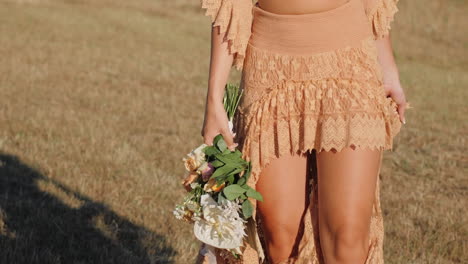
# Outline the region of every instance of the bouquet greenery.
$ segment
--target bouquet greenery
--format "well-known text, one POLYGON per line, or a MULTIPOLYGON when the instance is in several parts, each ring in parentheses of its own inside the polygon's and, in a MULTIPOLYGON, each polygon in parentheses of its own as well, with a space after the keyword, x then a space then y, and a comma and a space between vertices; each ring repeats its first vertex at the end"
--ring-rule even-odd
MULTIPOLYGON (((247 185, 251 170, 251 164, 242 158, 242 153, 238 150, 231 151, 227 146, 221 134, 215 137, 211 146, 203 144, 193 150, 183 159, 186 170, 185 178, 182 182, 188 192, 182 203, 176 205, 173 213, 177 218, 194 224, 194 234, 198 239, 211 247, 227 249, 237 258, 242 254, 240 248, 246 235, 245 231, 247 219, 252 216, 253 207, 248 198, 264 201, 261 194, 247 185)), ((224 107, 228 116, 230 128, 232 132, 232 124, 234 115, 242 95, 238 85, 229 84, 225 85, 224 107)))

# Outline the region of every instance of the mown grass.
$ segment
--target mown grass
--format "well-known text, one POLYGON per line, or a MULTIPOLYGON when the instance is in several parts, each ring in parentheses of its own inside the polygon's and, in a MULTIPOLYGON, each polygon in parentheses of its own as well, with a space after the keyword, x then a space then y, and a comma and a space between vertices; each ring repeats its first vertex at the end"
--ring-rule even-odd
MULTIPOLYGON (((201 142, 200 129, 202 124, 209 58, 209 23, 197 1, 179 0, 168 1, 156 0, 10 0, 0 2, 0 162, 0 263, 190 263, 195 259, 199 245, 192 235, 190 226, 176 220, 172 215, 173 206, 185 194, 179 183, 183 173, 182 156, 201 142)), ((407 123, 395 141, 394 152, 386 152, 382 172, 382 206, 385 216, 385 260, 389 263, 468 263, 466 199, 468 193, 466 144, 467 124, 466 120, 468 73, 466 19, 467 5, 465 1, 401 1, 392 32, 395 53, 408 99, 414 108, 407 112, 407 123)), ((231 81, 237 81, 241 74, 232 70, 231 81)))

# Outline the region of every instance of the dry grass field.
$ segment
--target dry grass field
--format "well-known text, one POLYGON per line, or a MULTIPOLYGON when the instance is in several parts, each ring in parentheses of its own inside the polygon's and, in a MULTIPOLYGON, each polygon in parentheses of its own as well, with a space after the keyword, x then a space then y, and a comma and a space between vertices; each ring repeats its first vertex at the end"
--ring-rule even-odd
MULTIPOLYGON (((193 263, 199 244, 192 235, 190 226, 175 219, 172 214, 173 205, 182 198, 185 192, 179 183, 183 176, 182 156, 202 142, 201 131, 209 61, 209 20, 199 7, 199 1, 177 0, 0 0, 0 263, 7 264, 168 263, 193 263)), ((414 108, 407 111, 407 123, 395 140, 394 151, 385 154, 382 172, 382 206, 385 216, 385 259, 388 264, 453 263, 468 263, 468 205, 467 140, 468 61, 467 2, 463 0, 401 0, 392 33, 395 53, 408 99, 414 108)), ((240 74, 233 69, 231 80, 237 82, 240 74)))

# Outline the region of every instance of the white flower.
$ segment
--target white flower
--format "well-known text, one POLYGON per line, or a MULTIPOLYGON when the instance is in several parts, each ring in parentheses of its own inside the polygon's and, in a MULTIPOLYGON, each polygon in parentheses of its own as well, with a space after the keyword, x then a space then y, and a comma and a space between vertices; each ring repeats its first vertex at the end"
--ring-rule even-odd
POLYGON ((205 144, 201 144, 200 146, 193 150, 192 150, 191 154, 195 155, 196 157, 200 157, 204 158, 205 157, 205 153, 203 151, 204 148, 208 146, 205 144))
POLYGON ((200 241, 218 248, 233 249, 240 247, 243 241, 243 237, 246 236, 244 223, 247 222, 239 216, 238 209, 238 205, 235 205, 235 201, 225 201, 219 206, 208 193, 201 196, 201 202, 203 213, 203 219, 194 223, 194 231, 195 235, 200 241))
POLYGON ((205 159, 205 154, 202 150, 208 145, 204 144, 200 145, 200 146, 188 153, 186 158, 183 158, 184 164, 188 172, 189 171, 196 171, 202 164, 206 162, 205 159))
POLYGON ((233 252, 237 254, 242 255, 242 251, 241 251, 240 247, 239 247, 232 249, 233 252))
POLYGON ((231 218, 237 219, 238 217, 241 221, 248 222, 246 221, 240 217, 239 213, 242 208, 241 204, 239 202, 238 198, 237 198, 233 201, 226 199, 221 201, 221 205, 222 204, 224 208, 224 212, 226 216, 226 217, 231 218))
POLYGON ((194 214, 193 214, 191 219, 194 221, 198 221, 202 220, 202 214, 199 212, 194 212, 194 214))
POLYGON ((194 201, 187 201, 185 204, 185 205, 188 210, 193 212, 197 211, 200 206, 199 204, 194 201))
POLYGON ((182 206, 176 206, 176 207, 173 212, 173 213, 177 219, 182 220, 180 219, 184 219, 183 218, 186 213, 185 208, 182 206))

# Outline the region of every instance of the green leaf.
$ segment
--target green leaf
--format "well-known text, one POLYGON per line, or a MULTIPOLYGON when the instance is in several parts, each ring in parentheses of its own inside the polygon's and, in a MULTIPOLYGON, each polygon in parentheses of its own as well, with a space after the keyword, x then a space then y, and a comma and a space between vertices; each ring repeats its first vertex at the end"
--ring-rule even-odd
POLYGON ((261 194, 252 188, 250 186, 246 193, 247 196, 255 199, 261 201, 263 201, 263 198, 261 194))
POLYGON ((244 161, 241 157, 242 154, 241 153, 237 148, 235 151, 231 152, 228 154, 229 158, 236 160, 240 160, 244 161))
POLYGON ((242 154, 238 149, 235 149, 234 153, 233 151, 234 156, 241 158, 242 154))
POLYGON ((242 196, 241 194, 239 198, 242 199, 247 199, 247 196, 244 194, 242 194, 242 196))
POLYGON ((237 184, 242 186, 243 185, 247 182, 246 181, 245 177, 240 177, 237 183, 237 184))
POLYGON ((247 190, 248 190, 252 187, 248 186, 245 182, 245 184, 241 185, 241 187, 247 190))
POLYGON ((230 151, 227 147, 222 153, 223 155, 227 155, 227 154, 231 153, 231 149, 230 151))
POLYGON ((218 177, 216 179, 216 185, 220 185, 225 182, 226 182, 226 178, 228 177, 222 176, 218 177))
POLYGON ((222 135, 220 134, 218 134, 218 135, 214 137, 213 142, 213 146, 217 146, 217 145, 219 141, 219 140, 223 139, 222 135))
POLYGON ((229 175, 229 176, 238 174, 244 169, 242 168, 236 168, 227 174, 229 175))
POLYGON ((246 178, 246 183, 249 179, 251 174, 251 164, 252 163, 248 162, 246 171, 243 176, 244 177, 246 178))
POLYGON ((221 176, 225 176, 230 173, 230 172, 236 168, 230 165, 224 165, 224 166, 217 168, 214 172, 210 178, 215 178, 221 176))
POLYGON ((221 152, 214 146, 208 146, 204 148, 203 151, 207 156, 212 156, 216 154, 218 154, 221 152))
POLYGON ((230 173, 228 177, 227 176, 227 181, 231 184, 233 184, 235 179, 234 176, 234 174, 230 173))
POLYGON ((245 200, 242 204, 242 211, 245 218, 248 218, 252 216, 253 211, 253 207, 249 200, 245 200))
POLYGON ((218 140, 216 146, 217 144, 218 149, 222 152, 224 153, 226 150, 230 152, 230 151, 227 147, 226 143, 223 138, 222 138, 218 140))
POLYGON ((210 162, 213 167, 217 168, 222 166, 226 164, 219 160, 215 160, 211 162, 210 162))
POLYGON ((227 164, 234 165, 238 167, 243 167, 247 168, 248 164, 242 159, 236 156, 235 153, 220 153, 215 155, 215 158, 227 164))
POLYGON ((233 184, 228 186, 223 189, 223 192, 227 199, 232 200, 233 200, 238 197, 242 194, 246 192, 246 190, 240 186, 236 184, 233 184))

